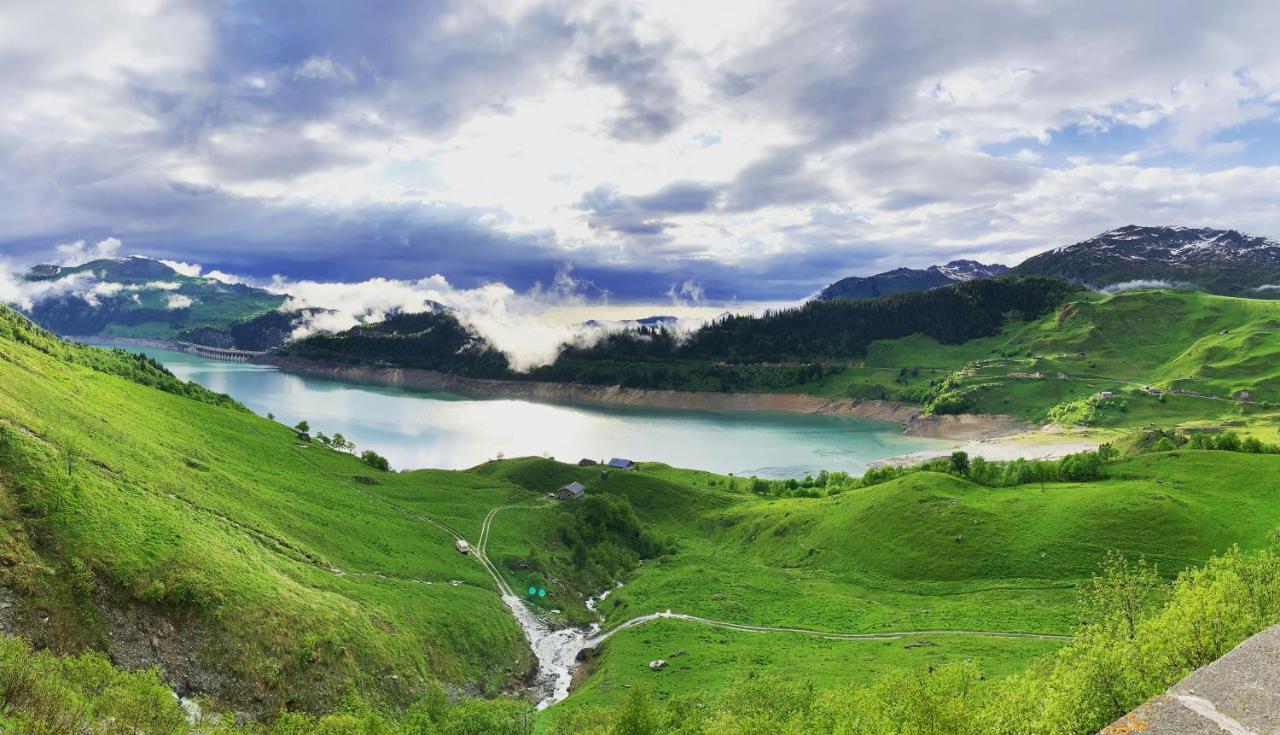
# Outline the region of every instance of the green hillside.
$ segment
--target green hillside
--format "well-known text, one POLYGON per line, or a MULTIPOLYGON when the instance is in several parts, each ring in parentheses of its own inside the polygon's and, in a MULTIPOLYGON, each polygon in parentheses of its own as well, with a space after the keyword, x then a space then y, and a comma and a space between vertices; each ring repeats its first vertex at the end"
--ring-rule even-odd
MULTIPOLYGON (((469 471, 376 471, 352 455, 331 450, 125 353, 67 345, 7 310, 0 321, 0 598, 0 624, 50 652, 25 672, 51 688, 28 691, 0 672, 0 721, 27 722, 51 702, 87 701, 76 717, 118 717, 96 691, 141 698, 128 717, 161 712, 135 729, 181 733, 185 727, 161 685, 199 694, 211 710, 241 710, 269 722, 321 728, 314 720, 275 719, 282 710, 335 713, 349 723, 331 732, 571 732, 603 728, 645 691, 657 718, 688 710, 689 732, 753 732, 731 697, 768 680, 774 693, 858 691, 922 671, 964 666, 976 697, 1019 682, 1018 672, 1080 654, 1078 591, 1113 549, 1156 565, 1164 581, 1232 548, 1264 549, 1280 524, 1280 455, 1188 449, 1141 453, 1104 465, 1102 480, 990 487, 966 471, 918 471, 881 482, 834 477, 804 497, 782 497, 750 480, 648 464, 631 473, 529 458, 491 462, 469 471), (595 621, 585 595, 610 589, 597 618, 606 631, 657 611, 677 615, 621 629, 588 653, 576 692, 532 721, 527 706, 498 697, 521 692, 533 658, 484 565, 453 550, 454 532, 480 544, 508 585, 546 589, 530 601, 552 625, 595 621), (119 674, 98 659, 56 659, 84 650, 105 651, 125 667, 159 666, 162 679, 119 674), (581 502, 552 502, 546 493, 573 479, 588 488, 581 502), (727 730, 706 724, 713 711, 727 730)), ((1234 626, 1185 661, 1152 670, 1147 689, 1280 613, 1266 606, 1223 622, 1234 626)), ((1090 339, 1072 320, 1081 312, 1137 304, 1157 293, 1068 306, 1054 340, 1090 339)), ((1227 298, 1206 329, 1260 317, 1227 298)), ((1007 345, 1045 338, 1043 322, 998 337, 1007 345)), ((1090 723, 1148 690, 1137 687, 1090 714, 1090 723)), ((0 661, 29 658, 15 642, 0 639, 0 661)), ((1167 364, 1153 339, 1145 367, 1167 364)), ((1115 350, 1095 341, 1085 351, 1115 350)))
POLYGON ((146 640, 155 631, 179 631, 178 637, 149 650, 117 652, 123 658, 178 666, 217 697, 259 710, 287 704, 307 708, 329 704, 350 687, 405 702, 436 678, 463 691, 493 694, 523 676, 530 662, 521 634, 499 601, 483 568, 453 550, 451 536, 398 510, 391 497, 447 497, 441 516, 477 527, 486 508, 527 495, 513 486, 455 473, 378 473, 352 456, 298 443, 293 431, 232 406, 222 407, 161 391, 81 365, 121 354, 68 346, 65 354, 38 349, 52 339, 5 311, 9 331, 0 337, 0 505, 4 587, 17 593, 12 614, 29 624, 47 616, 39 640, 57 649, 127 647, 126 634, 146 640))

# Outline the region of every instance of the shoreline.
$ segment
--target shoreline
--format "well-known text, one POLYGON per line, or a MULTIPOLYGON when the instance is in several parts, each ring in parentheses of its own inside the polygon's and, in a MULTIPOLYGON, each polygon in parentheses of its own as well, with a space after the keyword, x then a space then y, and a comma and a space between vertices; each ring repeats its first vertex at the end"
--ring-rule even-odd
POLYGON ((1059 459, 1071 454, 1096 450, 1106 437, 1098 432, 1085 429, 1051 426, 1039 428, 1033 428, 1018 434, 971 440, 947 450, 929 450, 905 454, 870 462, 867 467, 908 467, 930 460, 948 457, 953 451, 964 451, 971 457, 981 457, 987 461, 1038 460, 1059 459))
POLYGON ((1034 428, 1011 416, 980 414, 924 416, 920 406, 876 399, 833 398, 801 393, 723 393, 646 389, 532 381, 511 381, 465 377, 423 369, 345 365, 269 355, 253 361, 272 365, 284 371, 366 385, 443 391, 478 399, 515 399, 685 410, 749 412, 754 411, 846 416, 894 422, 902 426, 904 435, 916 437, 975 441, 1020 435, 1034 428))

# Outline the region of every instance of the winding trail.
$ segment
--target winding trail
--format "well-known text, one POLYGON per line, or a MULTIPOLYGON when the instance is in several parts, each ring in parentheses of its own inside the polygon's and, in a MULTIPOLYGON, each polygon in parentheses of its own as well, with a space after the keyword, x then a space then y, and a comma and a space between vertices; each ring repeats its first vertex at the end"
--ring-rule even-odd
POLYGON ((1003 638, 1018 638, 1048 640, 1070 640, 1072 636, 1018 631, 996 631, 953 629, 919 630, 881 632, 836 632, 793 627, 759 626, 717 620, 668 610, 632 618, 602 633, 587 640, 587 647, 598 645, 618 632, 660 619, 670 619, 687 621, 714 627, 744 632, 763 633, 785 633, 803 635, 833 640, 894 640, 909 636, 928 635, 964 635, 1003 638))

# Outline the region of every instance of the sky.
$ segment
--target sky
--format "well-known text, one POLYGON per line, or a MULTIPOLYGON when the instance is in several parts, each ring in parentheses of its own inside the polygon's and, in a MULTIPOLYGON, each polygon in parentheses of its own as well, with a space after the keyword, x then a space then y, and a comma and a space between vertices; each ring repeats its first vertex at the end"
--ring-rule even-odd
POLYGON ((966 257, 1006 263, 1125 224, 1212 226, 1280 236, 1280 43, 1280 4, 1268 0, 1227 2, 1046 0, 830 2, 671 0, 619 3, 512 0, 448 2, 55 0, 0 5, 0 257, 22 264, 91 251, 99 245, 263 280, 279 275, 297 282, 444 279, 453 287, 544 294, 568 276, 578 296, 599 301, 697 304, 797 300, 841 277, 966 257))

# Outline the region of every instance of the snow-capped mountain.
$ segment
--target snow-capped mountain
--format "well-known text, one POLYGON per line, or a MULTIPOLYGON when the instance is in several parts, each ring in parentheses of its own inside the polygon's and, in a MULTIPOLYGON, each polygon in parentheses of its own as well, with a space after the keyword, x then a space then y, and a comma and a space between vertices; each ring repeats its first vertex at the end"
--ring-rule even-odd
POLYGON ((1066 246, 1032 257, 1013 269, 1018 273, 1056 275, 1097 288, 1147 281, 1194 288, 1222 294, 1256 296, 1280 282, 1280 243, 1267 238, 1227 229, 1129 225, 1108 231, 1082 242, 1066 246))
POLYGON ((836 282, 824 289, 816 299, 824 301, 841 299, 848 300, 878 297, 913 291, 922 291, 979 278, 993 277, 1009 270, 1007 266, 996 264, 984 264, 970 260, 954 260, 942 265, 935 265, 925 269, 900 268, 871 276, 846 278, 836 282))

